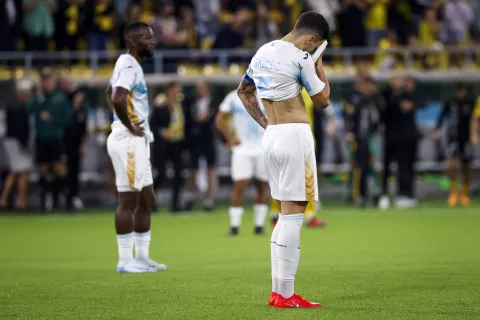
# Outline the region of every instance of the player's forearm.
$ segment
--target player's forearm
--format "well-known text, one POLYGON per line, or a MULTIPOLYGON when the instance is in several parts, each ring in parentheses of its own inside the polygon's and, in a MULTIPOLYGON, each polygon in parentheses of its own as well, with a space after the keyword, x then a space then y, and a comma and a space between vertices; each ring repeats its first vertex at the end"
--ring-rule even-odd
POLYGON ((317 74, 320 79, 325 85, 324 89, 322 90, 322 94, 328 98, 330 97, 330 86, 324 70, 323 63, 320 61, 316 63, 316 70, 317 74))
POLYGON ((265 130, 268 125, 268 122, 260 107, 257 99, 255 95, 256 94, 239 94, 240 99, 245 107, 247 111, 254 120, 261 126, 262 126, 265 130))
POLYGON ((237 89, 237 93, 242 103, 245 107, 247 111, 254 120, 261 126, 265 129, 268 125, 268 122, 259 105, 257 98, 255 94, 256 90, 255 84, 251 82, 244 78, 237 89))
POLYGON ((471 138, 478 135, 478 123, 480 119, 474 116, 471 118, 470 129, 470 134, 471 138))

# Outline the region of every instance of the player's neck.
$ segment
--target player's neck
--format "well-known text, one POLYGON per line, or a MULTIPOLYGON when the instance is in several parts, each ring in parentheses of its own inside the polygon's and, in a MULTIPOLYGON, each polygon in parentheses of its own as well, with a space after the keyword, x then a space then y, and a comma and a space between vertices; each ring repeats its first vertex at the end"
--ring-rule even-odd
POLYGON ((137 54, 136 54, 130 50, 127 50, 127 53, 131 55, 136 59, 138 63, 141 63, 141 59, 142 60, 140 56, 137 54))
POLYGON ((304 50, 303 43, 304 42, 303 39, 299 38, 293 31, 283 37, 281 40, 284 41, 292 43, 294 46, 301 50, 304 50))

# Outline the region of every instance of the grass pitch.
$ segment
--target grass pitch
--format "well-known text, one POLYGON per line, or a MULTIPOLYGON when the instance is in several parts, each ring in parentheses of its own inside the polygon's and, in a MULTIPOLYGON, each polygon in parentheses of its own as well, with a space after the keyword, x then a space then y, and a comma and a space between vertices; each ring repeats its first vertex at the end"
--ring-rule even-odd
POLYGON ((448 209, 441 205, 426 204, 416 210, 383 212, 342 207, 326 207, 320 214, 327 222, 326 229, 302 230, 301 259, 295 290, 307 298, 324 304, 323 308, 315 310, 276 310, 266 305, 270 289, 269 236, 254 236, 251 210, 245 214, 239 238, 227 238, 228 216, 225 207, 211 214, 195 213, 188 216, 173 216, 167 213, 160 213, 153 217, 151 257, 169 266, 169 271, 149 274, 116 274, 115 269, 117 253, 112 214, 103 212, 73 215, 25 216, 0 216, 0 319, 278 319, 480 319, 480 208, 478 204, 467 209, 448 209))

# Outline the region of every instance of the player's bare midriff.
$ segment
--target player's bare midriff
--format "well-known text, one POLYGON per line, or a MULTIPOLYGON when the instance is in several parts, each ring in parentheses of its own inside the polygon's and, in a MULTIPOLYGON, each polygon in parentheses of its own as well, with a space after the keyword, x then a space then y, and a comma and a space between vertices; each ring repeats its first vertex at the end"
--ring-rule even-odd
POLYGON ((283 124, 292 123, 304 123, 309 124, 309 120, 301 94, 296 96, 296 97, 281 101, 273 101, 265 99, 261 99, 266 111, 269 125, 283 124))

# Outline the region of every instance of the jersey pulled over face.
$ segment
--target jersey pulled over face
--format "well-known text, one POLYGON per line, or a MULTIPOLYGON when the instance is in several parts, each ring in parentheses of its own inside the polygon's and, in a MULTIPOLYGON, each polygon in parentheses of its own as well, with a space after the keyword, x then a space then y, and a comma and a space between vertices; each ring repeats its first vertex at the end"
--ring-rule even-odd
MULTIPOLYGON (((249 115, 242 103, 235 90, 228 94, 220 105, 220 111, 231 115, 235 132, 240 142, 239 146, 235 147, 234 151, 249 154, 253 154, 262 152, 262 138, 265 130, 249 115)), ((265 110, 260 100, 259 105, 263 113, 265 114, 265 110)))
MULTIPOLYGON (((111 86, 114 91, 118 86, 128 90, 129 94, 127 98, 127 109, 130 120, 135 124, 143 120, 145 121, 145 125, 148 126, 148 122, 149 110, 147 88, 142 67, 132 55, 128 54, 123 54, 117 59, 111 80, 111 86)), ((120 121, 117 115, 114 112, 114 121, 120 121)))
POLYGON ((290 99, 298 96, 304 87, 310 96, 316 95, 325 88, 325 83, 322 82, 317 75, 313 59, 310 54, 295 47, 292 43, 280 40, 276 40, 262 46, 257 52, 253 58, 245 75, 245 79, 255 83, 258 94, 261 99, 265 99, 273 101, 281 101, 290 99))

